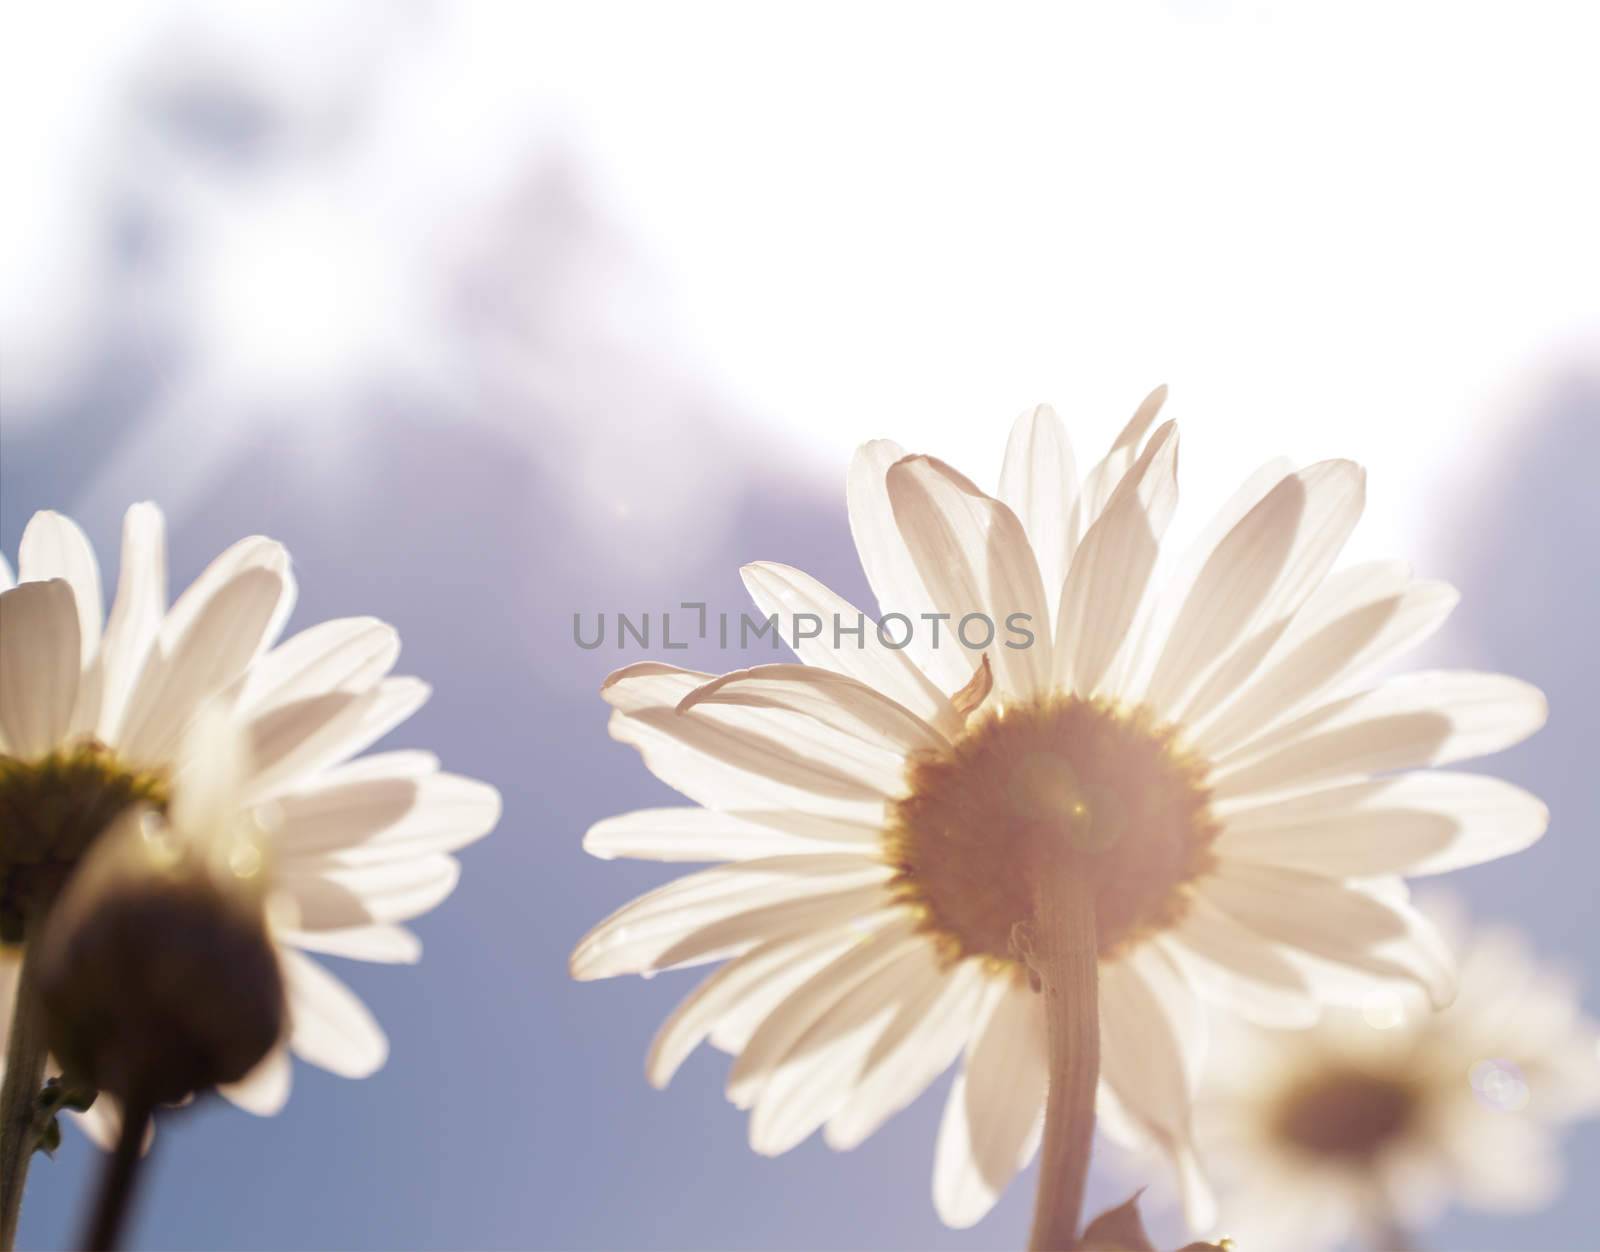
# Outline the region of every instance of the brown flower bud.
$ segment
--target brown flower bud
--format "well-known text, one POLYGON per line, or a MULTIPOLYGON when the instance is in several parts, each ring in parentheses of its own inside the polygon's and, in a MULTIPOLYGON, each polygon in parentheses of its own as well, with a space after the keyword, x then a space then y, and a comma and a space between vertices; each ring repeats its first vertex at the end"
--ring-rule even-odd
POLYGON ((155 814, 142 809, 126 815, 96 846, 68 884, 37 940, 37 987, 47 1015, 49 1047, 69 1074, 128 1103, 170 1103, 246 1076, 276 1044, 284 1028, 285 1004, 282 978, 263 915, 260 844, 227 830, 214 839, 174 830, 155 814))

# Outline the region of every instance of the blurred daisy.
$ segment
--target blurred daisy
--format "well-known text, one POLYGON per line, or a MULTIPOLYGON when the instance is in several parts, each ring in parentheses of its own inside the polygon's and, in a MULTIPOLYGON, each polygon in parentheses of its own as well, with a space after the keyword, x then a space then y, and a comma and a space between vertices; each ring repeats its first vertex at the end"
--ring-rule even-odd
MULTIPOLYGON (((260 536, 242 540, 218 557, 169 608, 163 516, 152 504, 138 504, 126 513, 118 589, 105 619, 98 562, 81 529, 59 513, 36 513, 21 539, 17 584, 0 558, 0 818, 7 836, 0 862, 0 937, 15 945, 39 919, 94 838, 131 803, 164 808, 186 779, 175 767, 184 733, 203 705, 220 706, 249 747, 252 766, 242 788, 243 802, 272 834, 266 850, 274 929, 291 1007, 288 1048, 305 1060, 343 1076, 363 1077, 383 1065, 386 1036, 357 997, 306 952, 383 962, 415 962, 420 945, 400 923, 434 907, 454 889, 459 867, 450 852, 490 831, 499 815, 498 795, 483 783, 442 773, 433 755, 408 750, 354 758, 421 707, 429 688, 414 678, 389 677, 400 647, 395 630, 369 617, 328 621, 278 642, 296 594, 284 547, 260 536)), ((224 1093, 253 1113, 275 1113, 289 1094, 290 1063, 280 1047, 252 1076, 224 1093)), ((14 997, 6 985, 0 1031, 9 1023, 14 997)), ((0 982, 14 981, 15 955, 0 964, 0 982)), ((103 1132, 103 1100, 90 1113, 91 1129, 103 1132)))
POLYGON ((1553 1197, 1562 1179, 1555 1132, 1562 1123, 1600 1111, 1600 1030, 1582 1015, 1570 981, 1538 965, 1518 933, 1493 927, 1451 944, 1460 954, 1460 995, 1448 1009, 1437 1013, 1403 993, 1373 995, 1363 1007, 1334 1010, 1309 1032, 1235 1030, 1218 1049, 1198 1110, 1206 1148, 1226 1186, 1226 1223, 1242 1247, 1322 1248, 1358 1234, 1379 1246, 1404 1246, 1404 1231, 1431 1222, 1452 1199, 1477 1210, 1502 1212, 1539 1209, 1553 1197))
POLYGON ((1047 1082, 1045 1015, 1012 936, 1032 914, 1037 864, 1067 844, 1092 882, 1101 1017, 1100 1118, 1117 1137, 1158 1145, 1176 1162, 1191 1219, 1206 1222, 1210 1200, 1191 1151, 1190 1094, 1205 1034, 1198 995, 1275 1024, 1311 1022, 1321 997, 1350 983, 1418 980, 1441 1002, 1451 995, 1451 965, 1437 937, 1409 906, 1399 873, 1430 873, 1502 855, 1537 839, 1547 818, 1537 799, 1492 778, 1410 771, 1500 749, 1532 733, 1546 716, 1540 692, 1508 677, 1428 672, 1371 683, 1363 676, 1437 629, 1457 597, 1392 561, 1330 571, 1364 504, 1363 471, 1349 462, 1266 466, 1246 481, 1155 595, 1152 573, 1176 499, 1177 432, 1170 422, 1149 434, 1164 393, 1155 393, 1081 482, 1062 422, 1046 407, 1022 415, 1012 433, 996 498, 941 462, 877 440, 859 450, 848 475, 849 522, 888 630, 854 633, 859 611, 798 570, 766 563, 744 569, 745 584, 803 661, 714 676, 656 664, 630 665, 606 681, 613 737, 637 747, 653 773, 702 807, 641 811, 599 822, 584 843, 597 856, 730 862, 671 882, 621 909, 582 939, 570 961, 575 978, 591 979, 727 959, 665 1022, 649 1054, 648 1077, 662 1085, 702 1039, 737 1055, 727 1086, 760 1153, 784 1152, 819 1128, 836 1148, 855 1146, 960 1058, 936 1147, 933 1199, 944 1222, 975 1223, 1038 1148, 1047 1082), (967 638, 984 656, 952 639, 969 614, 967 638))

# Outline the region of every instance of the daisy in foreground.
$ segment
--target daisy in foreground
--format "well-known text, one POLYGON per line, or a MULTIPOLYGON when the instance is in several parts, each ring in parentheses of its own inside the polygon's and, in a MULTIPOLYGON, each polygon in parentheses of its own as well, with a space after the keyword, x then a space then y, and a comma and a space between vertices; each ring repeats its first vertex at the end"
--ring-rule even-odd
POLYGON ((920 629, 853 633, 859 611, 798 570, 763 562, 743 570, 749 590, 802 660, 716 676, 655 664, 631 665, 606 680, 612 736, 637 748, 654 773, 701 807, 636 812, 596 824, 584 843, 597 856, 728 862, 669 883, 622 908, 583 939, 570 960, 575 978, 591 979, 727 959, 662 1026, 648 1057, 648 1078, 661 1085, 703 1039, 737 1055, 727 1085, 759 1153, 783 1153, 819 1128, 835 1148, 855 1146, 959 1059, 935 1152, 933 1190, 938 1215, 955 1227, 977 1222, 1044 1142, 1034 1246, 1067 1247, 1075 1240, 1094 1114, 1117 1137, 1162 1148, 1175 1164, 1191 1222, 1208 1226, 1213 1209, 1191 1146, 1191 1089, 1204 1041, 1202 997, 1272 1025, 1308 1025, 1324 997, 1355 984, 1416 981, 1440 1004, 1452 995, 1452 964, 1436 933, 1409 905, 1401 874, 1431 874, 1521 849, 1543 833, 1547 813, 1536 798, 1493 778, 1416 770, 1506 748, 1543 724, 1542 694, 1511 677, 1423 672, 1374 682, 1363 677, 1439 627, 1457 596, 1393 561, 1332 569, 1364 506, 1363 471, 1341 460, 1297 470, 1275 461, 1251 476, 1159 588, 1153 581, 1161 538, 1177 503, 1177 433, 1171 422, 1151 432, 1164 392, 1155 393, 1081 482, 1061 420, 1042 407, 1017 420, 994 498, 941 461, 874 440, 856 454, 847 485, 852 534, 883 615, 902 614, 920 629), (1031 623, 1032 647, 959 647, 951 633, 968 614, 1031 623))
POLYGON ((1495 927, 1451 943, 1461 953, 1459 997, 1439 1014, 1405 997, 1374 997, 1363 1008, 1331 1011, 1315 1029, 1304 1032, 1230 1031, 1206 1083, 1196 1114, 1225 1190, 1230 1229, 1243 1247, 1331 1247, 1356 1233, 1378 1248, 1408 1247, 1405 1232, 1431 1222, 1453 1198, 1477 1210, 1507 1212, 1539 1209, 1561 1183, 1555 1136, 1560 1124, 1600 1112, 1600 1029, 1581 1015, 1571 983, 1537 964, 1517 932, 1495 927))
MULTIPOLYGON (((26 943, 94 840, 133 804, 164 810, 188 781, 177 767, 184 734, 204 706, 247 744, 252 768, 240 784, 239 803, 271 833, 265 852, 274 936, 289 1001, 288 1051, 337 1074, 361 1078, 383 1065, 386 1037, 360 1001, 306 951, 380 962, 413 962, 420 945, 400 923, 435 906, 453 890, 459 871, 451 852, 490 831, 499 816, 499 795, 484 783, 441 773, 431 754, 404 750, 352 759, 415 712, 429 695, 422 681, 388 676, 400 651, 396 631, 370 617, 328 621, 278 642, 296 595, 284 547, 263 537, 246 538, 223 553, 168 607, 164 522, 154 505, 138 504, 126 515, 118 589, 106 620, 98 562, 80 528, 58 513, 36 513, 21 539, 17 583, 0 557, 0 943, 0 1038, 8 1038, 6 1093, 32 1104, 45 1063, 37 1031, 12 1018, 19 982, 26 998, 26 943)), ((279 1046, 249 1078, 224 1091, 236 1104, 263 1115, 280 1109, 290 1089, 287 1050, 279 1046)), ((97 1139, 109 1137, 107 1101, 97 1101, 84 1121, 97 1139)), ((9 1104, 3 1133, 14 1150, 19 1134, 9 1104)))

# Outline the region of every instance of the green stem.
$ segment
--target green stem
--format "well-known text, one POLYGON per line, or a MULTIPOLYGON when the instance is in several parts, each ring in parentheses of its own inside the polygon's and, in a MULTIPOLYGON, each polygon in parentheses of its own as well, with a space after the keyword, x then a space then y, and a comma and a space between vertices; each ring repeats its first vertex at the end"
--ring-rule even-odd
POLYGON ((32 944, 25 944, 12 1017, 3 1084, 0 1088, 0 1250, 10 1252, 14 1246, 27 1174, 35 1148, 35 1126, 38 1096, 43 1082, 47 1056, 44 1016, 33 987, 32 944))
POLYGON ((143 1158, 143 1146, 153 1114, 153 1106, 148 1100, 131 1100, 122 1108, 122 1125, 114 1152, 106 1161, 94 1211, 81 1244, 89 1252, 109 1252, 120 1245, 132 1210, 138 1174, 143 1158))
POLYGON ((1094 1109, 1099 1070, 1098 954, 1092 877, 1064 856, 1046 864, 1036 891, 1028 960, 1045 1000, 1049 1066, 1049 1083, 1038 1188, 1029 1246, 1032 1252, 1062 1252, 1077 1245, 1094 1128, 1094 1109))

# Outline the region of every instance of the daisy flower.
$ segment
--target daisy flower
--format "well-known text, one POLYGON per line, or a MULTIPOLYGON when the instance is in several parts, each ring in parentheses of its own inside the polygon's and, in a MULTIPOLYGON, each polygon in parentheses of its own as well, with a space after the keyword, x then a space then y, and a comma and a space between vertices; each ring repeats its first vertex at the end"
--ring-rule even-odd
POLYGON ((1600 1028, 1582 1015, 1571 980, 1539 965, 1518 932, 1499 926, 1469 935, 1447 915, 1444 930, 1457 932, 1452 945, 1460 953, 1459 996, 1440 1013, 1402 994, 1374 995, 1363 1007, 1332 1010, 1310 1031, 1282 1032, 1236 1029, 1216 1052, 1196 1114, 1224 1190, 1229 1229, 1244 1247, 1328 1248, 1356 1234, 1382 1246, 1403 1246, 1403 1230, 1425 1226, 1453 1200, 1480 1211, 1511 1212, 1539 1209, 1554 1196, 1562 1180, 1556 1133, 1564 1123, 1600 1112, 1600 1028))
POLYGON ((942 462, 879 439, 859 449, 846 481, 851 530, 886 629, 797 569, 765 562, 744 568, 745 586, 801 660, 715 676, 652 663, 629 665, 604 683, 613 737, 638 749, 651 771, 700 807, 653 809, 603 820, 584 843, 597 856, 726 863, 672 881, 625 906, 587 934, 570 959, 574 977, 592 979, 725 960, 664 1023, 649 1052, 648 1077, 659 1086, 703 1039, 735 1055, 726 1092, 749 1117, 754 1150, 780 1154, 819 1129, 834 1148, 855 1146, 958 1061, 934 1154, 934 1205, 951 1226, 976 1223, 1038 1148, 1049 1088, 1051 988, 1036 992, 1040 909, 1061 893, 1098 982, 1098 1117, 1117 1137, 1161 1147, 1175 1163, 1191 1219, 1206 1225, 1211 1203, 1193 1153, 1189 1101, 1205 1038, 1202 998, 1276 1025, 1310 1023, 1322 997, 1349 985, 1418 980, 1441 1003, 1451 996, 1452 967, 1437 936, 1409 905, 1401 874, 1427 874, 1503 855, 1538 838, 1547 818, 1537 799, 1493 778, 1418 770, 1501 749, 1535 731, 1546 715, 1541 693, 1516 679, 1475 673, 1419 673, 1372 682, 1370 673, 1438 628, 1457 596, 1394 561, 1333 568, 1364 504, 1364 473, 1350 462, 1265 466, 1246 481, 1172 571, 1155 578, 1162 537, 1177 505, 1177 429, 1153 428, 1165 391, 1156 392, 1081 480, 1062 421, 1044 406, 1015 422, 995 497, 942 462))
MULTIPOLYGON (((308 952, 381 962, 414 962, 421 948, 401 923, 436 906, 453 890, 460 872, 452 851, 490 831, 499 816, 499 795, 486 784, 440 772, 433 755, 415 750, 358 755, 414 713, 430 692, 417 678, 389 676, 400 649, 395 629, 370 617, 327 621, 278 642, 296 597, 288 553, 271 539, 248 537, 222 553, 169 607, 163 518, 152 504, 137 504, 125 516, 119 582, 108 618, 103 610, 100 568, 83 531, 59 513, 38 512, 22 535, 16 581, 0 557, 0 936, 12 945, 24 942, 97 834, 135 802, 164 810, 185 779, 175 768, 185 732, 202 707, 225 709, 229 725, 248 745, 251 766, 239 802, 271 835, 266 850, 274 936, 289 1000, 289 1038, 248 1079, 223 1093, 249 1111, 268 1115, 282 1107, 291 1086, 288 1053, 345 1077, 366 1077, 387 1059, 387 1038, 360 1000, 308 952)), ((0 1037, 10 1032, 18 953, 14 947, 0 961, 0 1037)), ((105 1101, 97 1101, 85 1124, 103 1142, 110 1133, 105 1101)))

